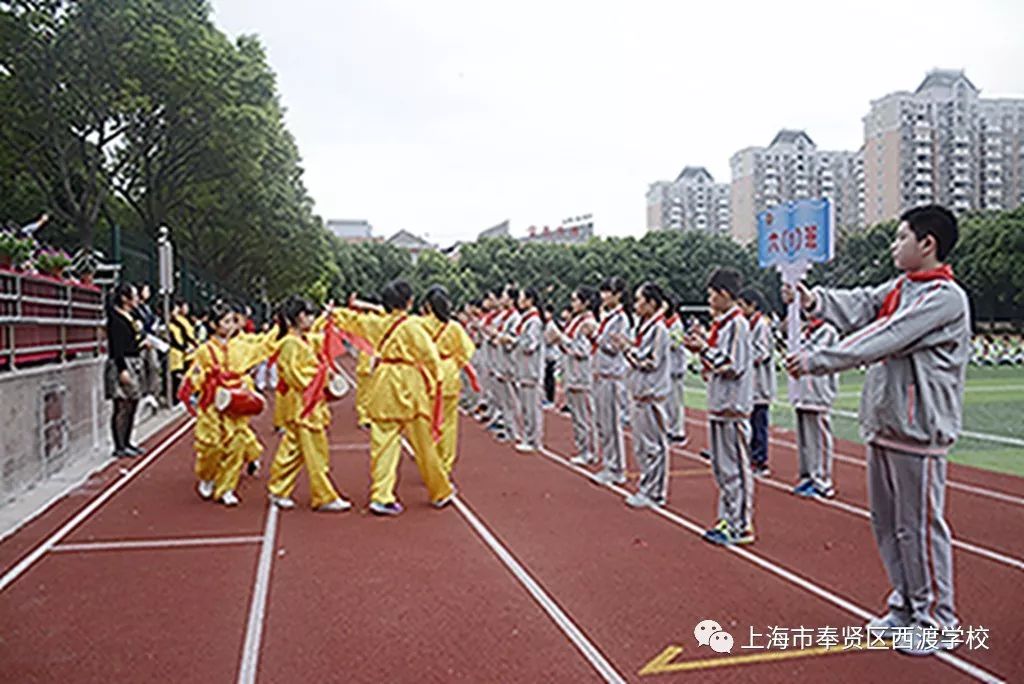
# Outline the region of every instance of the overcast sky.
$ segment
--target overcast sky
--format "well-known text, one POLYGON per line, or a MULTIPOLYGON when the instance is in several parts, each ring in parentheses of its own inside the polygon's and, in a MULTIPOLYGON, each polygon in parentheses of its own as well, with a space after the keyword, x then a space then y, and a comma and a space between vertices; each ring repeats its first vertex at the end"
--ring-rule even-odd
POLYGON ((368 219, 382 237, 405 228, 443 246, 510 218, 514 234, 587 212, 594 213, 598 234, 640 234, 645 228, 645 192, 650 181, 674 178, 684 165, 705 165, 719 181, 729 181, 729 155, 746 146, 767 145, 780 127, 804 128, 822 149, 857 149, 863 141, 861 120, 872 99, 897 90, 913 90, 931 67, 963 68, 984 96, 1024 96, 1024 2, 1016 0, 794 2, 632 1, 628 2, 391 0, 213 0, 216 24, 229 35, 259 34, 275 70, 290 129, 297 138, 316 211, 325 218, 368 219))

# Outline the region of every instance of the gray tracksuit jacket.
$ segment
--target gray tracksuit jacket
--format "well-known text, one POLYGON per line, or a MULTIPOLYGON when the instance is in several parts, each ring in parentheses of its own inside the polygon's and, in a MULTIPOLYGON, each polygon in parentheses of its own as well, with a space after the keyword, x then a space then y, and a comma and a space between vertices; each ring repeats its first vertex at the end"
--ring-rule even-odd
POLYGON ((709 418, 728 419, 748 418, 753 406, 753 378, 749 323, 737 306, 718 318, 719 327, 716 345, 707 347, 702 353, 702 361, 708 378, 707 397, 709 418))
POLYGON ((942 279, 918 282, 902 278, 878 286, 848 290, 813 289, 817 302, 811 313, 832 322, 845 337, 838 344, 806 354, 802 359, 805 369, 814 374, 832 373, 870 363, 865 379, 859 413, 862 439, 866 442, 922 455, 945 455, 961 431, 964 383, 970 354, 971 329, 969 305, 965 292, 955 281, 942 279), (890 316, 878 320, 878 314, 886 295, 902 280, 900 304, 890 316))
POLYGON ((638 321, 634 335, 634 344, 627 352, 631 367, 628 380, 629 393, 635 400, 650 401, 663 401, 670 397, 672 388, 671 381, 671 372, 672 366, 668 330, 661 315, 647 321, 638 321))
MULTIPOLYGON (((499 377, 508 381, 513 381, 516 377, 516 370, 512 344, 506 344, 497 346, 498 353, 495 365, 496 369, 496 373, 499 377)), ((519 323, 521 316, 519 312, 515 310, 506 315, 506 316, 500 328, 500 334, 514 337, 516 329, 519 323)))
POLYGON ((773 358, 774 340, 770 320, 762 315, 756 317, 756 322, 752 323, 750 332, 753 373, 753 405, 770 404, 774 400, 777 390, 777 382, 773 358))
POLYGON ((566 389, 581 390, 589 391, 593 385, 593 359, 594 353, 591 339, 580 332, 580 327, 589 320, 593 320, 593 316, 588 311, 582 319, 572 321, 563 335, 563 341, 560 346, 564 354, 564 377, 563 382, 566 389))
POLYGON ((623 355, 613 341, 613 334, 618 333, 628 334, 629 325, 627 316, 621 308, 603 314, 596 338, 596 350, 594 360, 594 374, 601 376, 614 376, 618 378, 623 378, 627 370, 627 363, 623 355))
POLYGON ((533 385, 540 383, 543 377, 544 370, 543 335, 544 323, 540 315, 535 312, 529 312, 519 317, 516 327, 511 330, 511 334, 515 339, 511 346, 511 354, 514 367, 514 377, 518 383, 533 385))
MULTIPOLYGON (((827 412, 831 410, 838 390, 838 374, 832 373, 825 375, 803 375, 799 380, 799 393, 796 408, 801 410, 810 411, 827 412)), ((803 334, 803 349, 809 352, 819 349, 832 347, 840 338, 835 327, 826 321, 822 321, 820 325, 811 331, 809 326, 805 327, 803 334)))

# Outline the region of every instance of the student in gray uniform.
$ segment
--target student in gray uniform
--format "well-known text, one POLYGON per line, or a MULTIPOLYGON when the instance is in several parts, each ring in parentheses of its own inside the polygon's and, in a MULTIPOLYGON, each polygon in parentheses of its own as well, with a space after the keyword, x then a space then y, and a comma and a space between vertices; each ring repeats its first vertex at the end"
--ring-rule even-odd
POLYGON ((685 444, 687 440, 686 436, 684 394, 687 359, 683 339, 685 335, 685 330, 679 313, 675 308, 675 303, 670 299, 666 302, 668 306, 668 316, 665 322, 669 336, 669 348, 671 363, 670 371, 672 390, 669 403, 669 421, 668 438, 671 443, 685 444))
POLYGON ((754 483, 749 460, 749 421, 752 408, 753 386, 749 324, 736 302, 742 283, 740 274, 733 269, 721 268, 713 272, 708 281, 709 304, 714 320, 707 339, 698 333, 691 333, 685 340, 686 347, 701 358, 707 389, 710 446, 712 467, 719 490, 718 523, 703 535, 707 541, 721 545, 751 544, 754 540, 753 521, 754 483))
MULTIPOLYGON (((836 494, 833 484, 832 469, 834 440, 831 425, 831 411, 838 387, 838 374, 833 373, 819 376, 804 375, 800 378, 795 404, 800 476, 800 481, 792 492, 798 496, 811 497, 834 498, 836 494)), ((815 349, 832 347, 839 339, 835 327, 820 318, 812 317, 805 321, 802 338, 803 348, 811 353, 815 349)))
POLYGON ((638 318, 633 339, 624 334, 616 336, 631 368, 628 383, 632 398, 633 424, 632 438, 634 458, 641 470, 637 491, 626 498, 626 504, 635 508, 649 508, 666 504, 668 489, 668 431, 672 389, 668 331, 664 317, 665 297, 660 287, 648 281, 638 288, 635 295, 635 310, 638 318))
POLYGON ((774 336, 767 314, 768 306, 762 293, 756 288, 748 287, 739 294, 738 302, 749 322, 751 331, 751 347, 754 385, 753 394, 753 410, 751 416, 751 439, 750 446, 753 475, 757 477, 765 477, 771 473, 767 464, 769 440, 769 411, 771 402, 775 399, 777 382, 773 360, 774 336))
POLYGON ((501 425, 496 431, 496 438, 500 441, 512 440, 519 442, 521 438, 520 423, 521 417, 516 386, 515 368, 510 341, 520 319, 520 314, 515 305, 518 300, 518 289, 510 286, 504 290, 500 303, 504 312, 497 324, 497 344, 495 348, 495 374, 497 401, 501 415, 501 425))
POLYGON ((574 442, 576 453, 571 462, 578 465, 593 465, 598 463, 594 443, 593 361, 594 354, 592 336, 597 329, 596 317, 600 304, 598 292, 592 288, 582 285, 571 294, 571 317, 564 331, 556 329, 551 331, 549 340, 560 347, 563 354, 564 366, 563 384, 572 422, 574 442))
MULTIPOLYGON (((891 250, 894 264, 904 275, 882 285, 848 290, 785 288, 784 299, 799 296, 803 309, 834 324, 845 337, 836 345, 787 356, 787 368, 793 376, 829 374, 867 364, 859 413, 861 434, 868 449, 868 479, 872 524, 878 548, 892 587, 887 613, 871 621, 869 629, 895 638, 894 648, 913 655, 928 655, 937 649, 925 639, 927 628, 954 628, 960 624, 954 607, 954 585, 950 530, 944 518, 947 454, 961 431, 963 392, 970 351, 971 326, 968 300, 945 261, 958 238, 957 218, 944 207, 933 205, 912 209, 902 215, 891 250)), ((953 639, 940 641, 939 647, 954 647, 953 639)))
POLYGON ((558 346, 547 342, 553 332, 558 330, 558 324, 555 319, 553 306, 548 303, 543 313, 544 326, 543 333, 543 344, 544 366, 542 408, 545 410, 554 408, 557 386, 557 376, 561 360, 561 351, 558 346))
POLYGON ((524 454, 541 449, 543 433, 542 385, 544 370, 543 337, 544 323, 541 311, 541 303, 537 291, 531 287, 521 291, 518 297, 519 318, 515 327, 504 335, 504 343, 511 353, 517 400, 516 407, 520 411, 522 431, 521 438, 515 449, 524 454))
POLYGON ((499 307, 499 298, 493 290, 485 293, 483 302, 484 314, 479 323, 479 329, 481 341, 478 347, 481 359, 481 364, 478 368, 484 391, 484 403, 479 412, 478 419, 488 424, 488 429, 496 428, 500 421, 500 408, 498 404, 497 382, 495 378, 497 350, 496 337, 496 323, 498 318, 502 313, 499 307))
POLYGON ((626 360, 616 341, 617 336, 630 330, 630 322, 624 306, 627 296, 625 283, 621 278, 615 276, 604 279, 599 288, 603 311, 594 339, 594 392, 598 437, 603 467, 597 478, 604 483, 622 484, 626 482, 621 394, 625 391, 626 360))

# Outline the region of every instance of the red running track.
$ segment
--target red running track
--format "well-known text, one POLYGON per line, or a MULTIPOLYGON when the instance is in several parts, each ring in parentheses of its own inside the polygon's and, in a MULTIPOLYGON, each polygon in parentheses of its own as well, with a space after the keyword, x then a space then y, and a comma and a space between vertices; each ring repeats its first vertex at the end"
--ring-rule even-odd
MULTIPOLYGON (((719 681, 984 681, 986 675, 1013 681, 1024 673, 1024 657, 1013 642, 1020 631, 1024 573, 1011 565, 959 547, 955 553, 959 610, 966 624, 990 628, 989 650, 958 649, 953 659, 909 658, 886 651, 788 652, 742 649, 751 629, 860 626, 857 610, 878 610, 887 587, 866 519, 853 511, 802 500, 763 483, 757 487, 757 543, 738 553, 709 546, 697 534, 714 516, 714 480, 695 452, 704 446, 704 430, 696 413, 690 427, 691 443, 674 458, 668 512, 634 511, 622 505, 622 492, 591 483, 586 472, 566 464, 571 445, 568 419, 547 413, 545 454, 522 455, 494 441, 474 421, 463 419, 457 476, 460 504, 438 512, 429 506, 412 461, 403 458, 399 493, 408 510, 398 519, 377 519, 365 513, 368 484, 368 435, 356 428, 350 398, 336 405, 331 433, 333 477, 359 509, 343 514, 317 514, 304 507, 270 515, 264 499, 265 475, 243 481, 240 508, 230 509, 200 501, 193 491, 191 431, 174 425, 149 441, 164 450, 148 464, 117 464, 100 473, 0 546, 0 682, 146 680, 201 681, 672 681, 695 677, 719 681), (733 654, 720 655, 694 642, 693 627, 703 618, 715 619, 736 638, 733 654)), ((1023 557, 1021 507, 962 491, 948 501, 955 537, 1013 559, 1023 557)), ((841 499, 851 508, 864 508, 863 468, 847 463, 836 468, 841 499)), ((773 446, 774 481, 790 482, 796 457, 783 446, 773 446)), ((950 476, 1010 493, 1021 490, 1014 478, 972 479, 953 468, 950 476)), ((255 425, 269 452, 277 444, 266 413, 255 425)), ((303 480, 295 497, 302 504, 308 499, 303 480)))

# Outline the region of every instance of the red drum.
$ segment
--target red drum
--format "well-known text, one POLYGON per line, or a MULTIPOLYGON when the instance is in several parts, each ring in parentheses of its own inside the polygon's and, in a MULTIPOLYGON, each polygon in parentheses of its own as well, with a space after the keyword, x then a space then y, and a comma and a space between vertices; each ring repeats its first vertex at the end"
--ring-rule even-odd
POLYGON ((214 398, 214 405, 217 410, 231 417, 254 416, 262 412, 265 406, 265 400, 261 395, 244 387, 230 389, 221 387, 217 389, 214 398))
POLYGON ((333 401, 343 398, 350 390, 350 384, 343 374, 330 374, 325 391, 328 401, 333 401))

